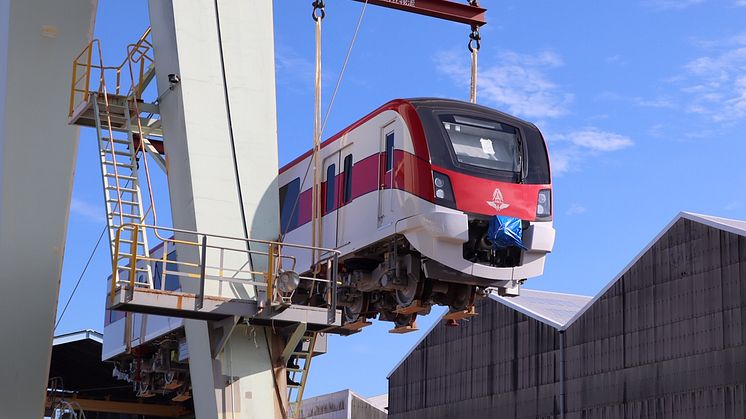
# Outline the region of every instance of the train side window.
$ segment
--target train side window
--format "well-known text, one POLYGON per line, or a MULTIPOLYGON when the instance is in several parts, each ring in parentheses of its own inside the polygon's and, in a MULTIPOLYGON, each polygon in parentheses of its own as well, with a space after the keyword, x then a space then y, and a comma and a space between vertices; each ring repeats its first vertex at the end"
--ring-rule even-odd
POLYGON ((394 159, 393 152, 394 154, 394 132, 386 134, 385 141, 386 158, 385 165, 385 171, 388 172, 393 169, 394 159))
POLYGON ((347 203, 351 200, 352 194, 352 168, 353 170, 352 154, 350 154, 345 157, 344 162, 344 174, 343 203, 347 203))
POLYGON ((334 210, 335 206, 336 194, 336 189, 335 185, 336 181, 336 167, 334 163, 327 168, 326 178, 327 178, 326 182, 325 213, 327 213, 334 210))
POLYGON ((279 189, 280 208, 281 220, 281 230, 283 234, 297 225, 299 209, 299 205, 297 203, 300 191, 300 178, 298 177, 293 180, 279 189))

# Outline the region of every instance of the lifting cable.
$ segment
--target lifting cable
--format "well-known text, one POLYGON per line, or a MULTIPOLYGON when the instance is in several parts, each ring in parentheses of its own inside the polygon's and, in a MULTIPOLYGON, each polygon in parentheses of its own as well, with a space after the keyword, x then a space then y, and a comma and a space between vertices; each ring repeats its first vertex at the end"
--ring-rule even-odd
MULTIPOLYGON (((312 206, 312 247, 319 247, 322 235, 321 226, 321 163, 319 154, 321 141, 322 115, 322 79, 321 75, 322 55, 321 44, 322 26, 322 22, 325 16, 325 7, 324 0, 314 0, 313 5, 312 18, 315 23, 315 70, 314 93, 314 124, 312 157, 313 163, 312 206)), ((312 250, 312 267, 317 265, 319 255, 317 250, 312 250)), ((314 272, 317 273, 317 268, 314 268, 314 272)))
MULTIPOLYGON (((469 36, 468 49, 471 54, 471 69, 470 92, 470 103, 476 103, 477 97, 477 60, 478 52, 481 46, 481 37, 479 31, 479 27, 473 24, 472 30, 469 36)), ((468 0, 470 6, 477 7, 479 6, 478 0, 468 0)))
MULTIPOLYGON (((321 128, 321 133, 319 137, 321 138, 325 129, 338 92, 348 63, 358 35, 361 25, 369 0, 365 0, 365 2, 362 9, 352 38, 342 67, 338 76, 335 88, 325 114, 321 128)), ((300 197, 300 190, 298 195, 293 202, 289 219, 291 219, 296 212, 300 197)), ((311 159, 308 164, 300 185, 305 185, 308 174, 313 163, 313 159, 311 159)), ((290 227, 289 221, 285 229, 281 233, 280 240, 283 240, 290 227)))

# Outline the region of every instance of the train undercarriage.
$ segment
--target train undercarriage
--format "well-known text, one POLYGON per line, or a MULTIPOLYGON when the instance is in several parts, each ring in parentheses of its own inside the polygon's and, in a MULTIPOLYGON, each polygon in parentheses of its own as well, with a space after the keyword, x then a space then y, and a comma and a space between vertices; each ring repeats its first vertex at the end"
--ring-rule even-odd
MULTIPOLYGON (((375 243, 340 259, 339 279, 336 302, 342 312, 344 324, 350 324, 376 318, 380 320, 393 322, 398 328, 412 325, 417 315, 427 315, 434 305, 447 306, 452 313, 464 312, 472 308, 476 299, 487 295, 488 289, 497 285, 494 281, 479 278, 456 271, 424 256, 410 245, 403 235, 397 235, 393 238, 375 243)), ((511 248, 497 256, 494 250, 484 252, 485 239, 477 236, 485 234, 477 227, 473 232, 476 238, 464 244, 464 254, 477 254, 472 261, 493 265, 509 266, 504 262, 517 263, 511 248)), ((322 282, 302 281, 291 296, 292 303, 323 307, 329 305, 330 293, 322 282)), ((306 272, 304 277, 313 275, 306 272)))

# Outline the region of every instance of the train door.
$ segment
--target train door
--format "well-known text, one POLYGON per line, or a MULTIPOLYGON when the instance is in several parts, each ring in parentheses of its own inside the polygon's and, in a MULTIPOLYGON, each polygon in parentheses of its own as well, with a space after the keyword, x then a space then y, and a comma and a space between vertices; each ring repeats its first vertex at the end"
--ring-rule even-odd
POLYGON ((351 143, 346 145, 338 152, 340 160, 340 167, 338 171, 337 181, 338 195, 338 208, 336 212, 337 232, 337 249, 344 249, 345 246, 350 245, 355 238, 360 239, 360 232, 365 230, 364 226, 366 211, 363 207, 353 208, 350 204, 353 199, 353 172, 354 160, 351 143))
POLYGON ((394 154, 397 142, 397 137, 395 128, 396 124, 393 122, 383 128, 381 132, 381 141, 379 159, 379 185, 378 228, 383 228, 392 224, 394 212, 394 198, 393 194, 394 178, 394 154))
POLYGON ((337 248, 337 216, 336 211, 339 206, 339 182, 337 178, 339 171, 339 159, 340 153, 337 152, 325 158, 322 167, 322 181, 323 183, 321 201, 322 221, 322 235, 321 246, 327 248, 337 248))

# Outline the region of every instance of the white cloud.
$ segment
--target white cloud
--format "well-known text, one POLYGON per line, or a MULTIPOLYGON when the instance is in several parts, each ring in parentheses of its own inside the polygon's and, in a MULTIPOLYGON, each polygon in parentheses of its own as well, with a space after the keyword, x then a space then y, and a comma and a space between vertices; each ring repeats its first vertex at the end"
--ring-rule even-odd
POLYGON ((630 147, 635 144, 629 137, 611 132, 604 131, 594 127, 587 127, 573 132, 548 135, 550 143, 550 156, 552 171, 555 175, 561 175, 568 172, 577 171, 585 160, 597 156, 602 153, 612 152, 630 147))
POLYGON ((565 134, 556 135, 553 139, 561 141, 568 141, 581 148, 593 151, 599 151, 603 152, 619 150, 633 145, 632 140, 628 137, 619 134, 603 131, 593 127, 589 127, 581 130, 565 134))
POLYGON ((577 150, 566 148, 557 148, 550 145, 550 160, 552 175, 559 176, 565 173, 577 170, 577 166, 575 163, 580 160, 577 150))
POLYGON ((99 222, 103 223, 105 221, 104 212, 103 208, 89 203, 76 198, 72 198, 70 208, 71 212, 91 221, 99 223, 99 222))
POLYGON ((664 97, 660 97, 651 99, 647 99, 639 97, 636 97, 634 100, 637 105, 642 107, 659 108, 663 108, 674 109, 677 107, 675 102, 672 100, 664 97))
POLYGON ((724 209, 728 211, 732 211, 740 208, 743 207, 743 203, 740 201, 733 201, 725 206, 724 209))
POLYGON ((644 0, 643 3, 652 8, 656 10, 677 10, 684 9, 697 4, 703 3, 706 0, 644 0))
MULTIPOLYGON (((566 113, 568 105, 573 101, 573 95, 562 91, 545 73, 545 69, 563 66, 562 59, 554 52, 546 51, 535 54, 521 54, 511 51, 504 51, 493 58, 480 56, 481 62, 478 78, 478 96, 480 100, 494 105, 512 114, 528 118, 556 118, 566 113), (485 61, 495 61, 494 65, 484 65, 485 61)), ((435 59, 438 70, 449 77, 461 86, 468 87, 470 82, 470 69, 465 60, 460 59, 461 55, 453 51, 438 53, 435 59)))
POLYGON ((727 121, 737 119, 746 118, 746 34, 741 34, 716 42, 699 42, 700 46, 710 50, 708 54, 693 59, 684 66, 682 75, 674 79, 681 87, 682 92, 689 96, 689 103, 684 107, 688 112, 702 115, 717 121, 727 121))
MULTIPOLYGON (((528 118, 536 122, 545 119, 556 118, 568 112, 574 96, 564 91, 547 77, 546 70, 564 65, 561 57, 554 52, 545 51, 534 54, 522 54, 511 51, 506 51, 497 55, 494 66, 481 64, 478 81, 480 101, 487 103, 515 115, 528 118)), ((578 170, 585 159, 603 153, 615 151, 632 146, 632 140, 625 136, 592 127, 588 127, 577 131, 546 136, 549 140, 551 166, 553 174, 558 175, 568 172, 578 170)), ((460 86, 468 87, 470 82, 470 69, 458 53, 450 51, 441 53, 436 56, 436 63, 438 70, 460 86)), ((481 57, 482 63, 490 59, 481 57)), ((545 125, 540 122, 536 125, 545 125)))
POLYGON ((605 58, 605 60, 607 64, 617 64, 622 65, 626 63, 622 56, 618 54, 615 55, 609 56, 605 58))
POLYGON ((655 124, 650 127, 647 131, 648 135, 652 136, 653 137, 662 137, 664 132, 664 129, 667 127, 663 124, 659 123, 660 124, 655 124))
MULTIPOLYGON (((291 48, 278 47, 275 57, 275 64, 278 82, 280 84, 286 85, 296 83, 305 86, 313 86, 315 73, 315 65, 312 60, 301 56, 291 48)), ((326 71, 322 70, 322 76, 328 79, 326 71)))
POLYGON ((574 203, 567 209, 566 214, 571 216, 574 215, 579 215, 585 213, 587 210, 587 208, 579 204, 575 203, 574 203))

